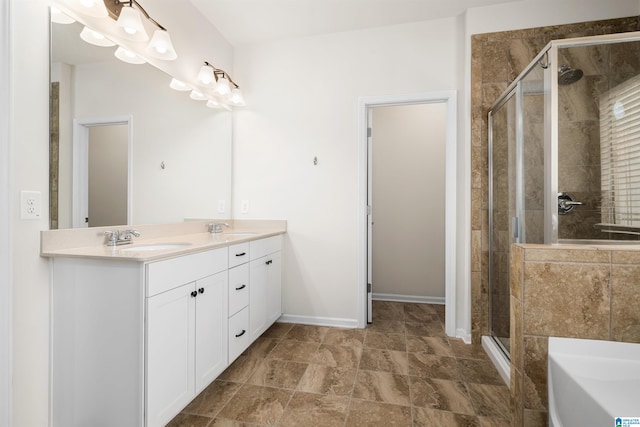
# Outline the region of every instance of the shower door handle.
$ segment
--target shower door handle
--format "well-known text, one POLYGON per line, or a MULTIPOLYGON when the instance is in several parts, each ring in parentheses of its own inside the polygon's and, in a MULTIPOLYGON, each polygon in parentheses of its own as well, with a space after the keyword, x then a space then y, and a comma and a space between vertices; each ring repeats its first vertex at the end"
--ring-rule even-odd
POLYGON ((575 206, 580 206, 585 204, 579 201, 574 201, 572 195, 568 193, 562 192, 558 196, 558 212, 560 215, 564 215, 572 211, 575 206))

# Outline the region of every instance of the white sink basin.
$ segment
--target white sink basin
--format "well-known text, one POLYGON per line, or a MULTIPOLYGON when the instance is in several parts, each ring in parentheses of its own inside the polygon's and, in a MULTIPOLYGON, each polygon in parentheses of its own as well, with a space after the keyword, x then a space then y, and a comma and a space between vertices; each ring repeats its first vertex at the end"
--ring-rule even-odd
POLYGON ((640 417, 640 344, 593 340, 549 337, 548 366, 549 424, 552 427, 614 426, 614 419, 618 417, 640 417))
POLYGON ((156 251, 178 249, 192 245, 189 243, 164 243, 162 244, 147 244, 135 245, 124 248, 118 249, 122 252, 139 252, 156 251))

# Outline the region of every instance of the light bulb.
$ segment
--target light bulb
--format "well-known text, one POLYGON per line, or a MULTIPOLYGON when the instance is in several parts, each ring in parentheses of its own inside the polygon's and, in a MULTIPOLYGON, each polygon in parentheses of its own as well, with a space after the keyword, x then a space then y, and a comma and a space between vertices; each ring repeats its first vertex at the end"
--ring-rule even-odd
POLYGON ((149 38, 142 23, 140 12, 132 6, 126 6, 121 8, 120 14, 115 24, 121 29, 120 34, 127 39, 135 41, 147 41, 149 38))
POLYGON ((214 109, 218 109, 222 108, 222 106, 218 101, 213 99, 209 99, 206 104, 207 107, 214 109))
POLYGON ((231 95, 228 102, 233 105, 236 106, 244 106, 245 104, 244 98, 239 88, 235 88, 231 91, 231 95))
POLYGON ((147 52, 149 55, 159 59, 166 60, 174 60, 178 57, 172 44, 170 36, 168 32, 164 30, 159 29, 155 30, 152 38, 147 47, 147 52))
POLYGON ((81 32, 80 36, 84 41, 93 45, 104 47, 108 47, 115 46, 115 43, 106 38, 103 34, 100 33, 85 26, 81 32))
POLYGON ((181 81, 174 78, 172 78, 169 87, 175 90, 182 91, 187 91, 192 89, 188 86, 188 85, 181 81))
POLYGON ((228 95, 231 91, 229 83, 229 81, 223 76, 217 80, 215 92, 219 95, 224 96, 228 95))
POLYGON ((204 85, 210 86, 215 80, 213 69, 209 66, 207 65, 203 65, 200 69, 197 78, 198 81, 204 85))
POLYGON ((116 50, 114 54, 117 58, 125 62, 132 64, 144 64, 146 61, 133 52, 120 46, 116 50))
POLYGON ((204 95, 200 92, 194 89, 195 90, 192 90, 190 94, 190 98, 195 100, 202 101, 207 99, 205 95, 204 95))

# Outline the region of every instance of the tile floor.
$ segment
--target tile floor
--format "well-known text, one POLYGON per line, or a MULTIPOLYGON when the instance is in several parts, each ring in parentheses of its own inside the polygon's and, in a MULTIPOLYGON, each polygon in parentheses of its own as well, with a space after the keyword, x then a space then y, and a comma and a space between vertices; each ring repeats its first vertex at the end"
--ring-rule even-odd
POLYGON ((234 427, 275 426, 333 427, 418 426, 475 426, 482 427, 509 426, 509 391, 481 348, 465 344, 460 340, 447 338, 444 332, 444 306, 374 301, 374 323, 364 330, 321 327, 276 323, 207 388, 170 422, 169 427, 234 427))

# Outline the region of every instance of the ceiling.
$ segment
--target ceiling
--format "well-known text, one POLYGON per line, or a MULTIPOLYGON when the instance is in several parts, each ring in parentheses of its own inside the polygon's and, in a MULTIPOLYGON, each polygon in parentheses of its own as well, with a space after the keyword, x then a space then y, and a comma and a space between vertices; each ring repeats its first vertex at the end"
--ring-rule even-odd
POLYGON ((456 16, 470 8, 510 2, 520 0, 189 0, 214 25, 232 45, 236 45, 268 41, 277 39, 315 35, 394 25, 456 16))

